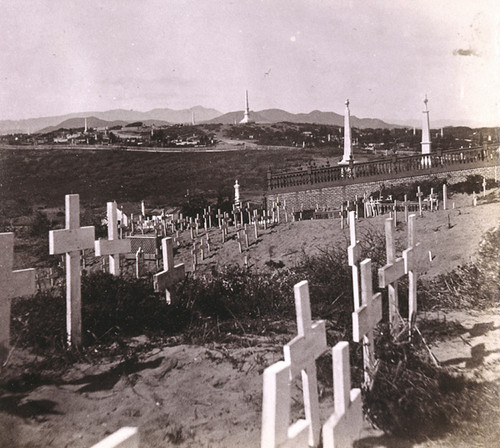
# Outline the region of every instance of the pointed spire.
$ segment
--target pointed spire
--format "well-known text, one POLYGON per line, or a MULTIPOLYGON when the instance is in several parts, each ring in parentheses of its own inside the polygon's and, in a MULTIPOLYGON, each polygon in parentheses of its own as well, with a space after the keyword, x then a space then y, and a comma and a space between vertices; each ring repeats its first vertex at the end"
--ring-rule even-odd
POLYGON ((250 118, 249 100, 248 99, 248 90, 246 90, 245 93, 245 107, 244 116, 240 123, 250 123, 252 122, 250 118))
POLYGON ((430 124, 429 117, 429 111, 427 106, 428 99, 426 94, 424 100, 425 110, 421 113, 423 113, 422 137, 421 147, 422 154, 430 154, 431 150, 430 124))
POLYGON ((347 164, 351 161, 352 157, 352 147, 351 130, 350 119, 349 98, 345 102, 344 127, 344 154, 341 162, 338 163, 343 164, 347 164))

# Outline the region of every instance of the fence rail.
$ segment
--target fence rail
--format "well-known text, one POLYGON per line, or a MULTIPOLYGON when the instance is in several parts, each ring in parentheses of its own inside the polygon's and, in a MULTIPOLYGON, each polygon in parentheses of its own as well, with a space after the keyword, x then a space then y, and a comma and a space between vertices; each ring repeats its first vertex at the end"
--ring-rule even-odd
POLYGON ((440 151, 426 155, 420 155, 400 157, 395 156, 390 159, 384 159, 341 166, 329 166, 319 167, 309 166, 304 169, 274 173, 269 170, 267 174, 267 190, 275 192, 301 190, 321 186, 330 186, 375 181, 384 178, 394 178, 415 176, 480 167, 494 166, 499 164, 500 158, 500 152, 498 147, 489 146, 476 148, 444 151, 440 151))

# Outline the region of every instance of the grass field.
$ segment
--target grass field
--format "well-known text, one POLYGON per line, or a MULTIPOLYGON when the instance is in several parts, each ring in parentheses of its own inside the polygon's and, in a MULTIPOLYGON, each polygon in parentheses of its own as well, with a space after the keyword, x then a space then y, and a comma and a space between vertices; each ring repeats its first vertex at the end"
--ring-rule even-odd
POLYGON ((64 194, 79 193, 83 204, 88 207, 102 207, 109 200, 120 202, 146 200, 150 206, 177 205, 184 201, 187 189, 193 194, 203 194, 206 199, 214 199, 221 195, 232 197, 234 181, 238 179, 244 199, 260 200, 266 189, 266 173, 268 168, 274 169, 301 164, 326 156, 337 157, 323 149, 296 149, 248 150, 220 152, 188 152, 170 153, 128 152, 120 150, 58 149, 0 149, 0 213, 5 219, 29 214, 30 210, 39 207, 51 207, 63 205, 64 194))

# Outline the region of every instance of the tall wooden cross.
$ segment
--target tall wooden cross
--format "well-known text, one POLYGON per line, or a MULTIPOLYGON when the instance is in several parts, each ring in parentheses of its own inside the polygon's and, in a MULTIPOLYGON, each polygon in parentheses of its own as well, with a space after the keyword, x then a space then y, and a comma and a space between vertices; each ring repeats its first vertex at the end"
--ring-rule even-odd
POLYGON ((416 319, 417 307, 417 287, 418 275, 429 265, 430 261, 421 244, 415 241, 415 215, 413 214, 409 216, 408 231, 408 248, 403 251, 403 255, 405 270, 405 274, 408 274, 409 313, 408 317, 409 318, 410 332, 416 319))
POLYGON ((185 268, 184 264, 174 265, 173 242, 172 237, 162 239, 163 270, 153 276, 154 292, 165 292, 167 303, 172 303, 172 299, 170 289, 185 277, 185 268))
POLYGON ((343 341, 336 344, 332 350, 333 364, 334 409, 334 413, 329 417, 323 426, 322 432, 323 436, 323 448, 337 448, 352 447, 355 440, 359 438, 363 423, 363 417, 361 391, 359 388, 351 389, 351 380, 349 354, 349 342, 343 341))
POLYGON ((308 425, 308 441, 310 446, 317 446, 320 439, 321 425, 320 421, 316 366, 316 360, 327 350, 325 320, 312 322, 311 315, 308 282, 302 281, 294 286, 294 291, 298 332, 298 336, 284 346, 284 354, 285 360, 290 366, 290 380, 294 378, 301 372, 305 419, 308 425))
POLYGON ((8 352, 10 337, 10 325, 11 315, 10 311, 12 298, 23 296, 32 295, 36 293, 36 288, 35 269, 28 269, 12 271, 14 260, 14 233, 1 233, 0 236, 0 365, 7 356, 8 352))
POLYGON ((350 218, 350 246, 348 246, 348 263, 352 268, 353 293, 354 305, 354 309, 358 309, 360 305, 359 284, 359 275, 358 264, 360 260, 361 251, 358 239, 357 241, 356 228, 355 215, 355 211, 349 212, 350 218))
POLYGON ((119 239, 118 235, 117 214, 117 207, 116 202, 107 202, 108 239, 100 239, 95 242, 95 256, 109 256, 109 271, 112 275, 119 276, 120 274, 120 254, 125 253, 131 253, 131 239, 119 239))
POLYGON ((216 217, 218 220, 218 224, 220 229, 222 225, 222 219, 224 218, 224 214, 223 213, 222 214, 220 209, 218 209, 218 215, 217 213, 216 217))
POLYGON ((385 222, 386 248, 386 256, 387 258, 386 265, 378 269, 379 281, 379 287, 382 288, 388 287, 389 311, 389 321, 393 329, 396 325, 399 314, 398 289, 398 280, 405 276, 404 260, 402 257, 396 258, 394 232, 391 218, 387 218, 385 222))
POLYGON ((353 340, 356 342, 363 342, 364 371, 365 384, 370 385, 372 376, 375 370, 374 344, 373 331, 382 318, 382 297, 381 293, 373 294, 372 282, 371 259, 365 259, 360 263, 361 277, 361 293, 362 303, 360 307, 354 310, 352 314, 353 324, 353 340))
POLYGON ((423 194, 421 191, 420 186, 418 186, 417 189, 417 193, 416 195, 418 199, 419 207, 419 216, 422 216, 422 198, 423 194))
POLYGON ((94 226, 80 227, 80 207, 78 194, 65 195, 66 224, 65 229, 59 230, 54 230, 49 232, 49 252, 51 255, 65 253, 66 257, 66 313, 67 341, 69 345, 80 346, 82 341, 81 329, 81 287, 80 254, 82 250, 94 248, 95 230, 94 226))

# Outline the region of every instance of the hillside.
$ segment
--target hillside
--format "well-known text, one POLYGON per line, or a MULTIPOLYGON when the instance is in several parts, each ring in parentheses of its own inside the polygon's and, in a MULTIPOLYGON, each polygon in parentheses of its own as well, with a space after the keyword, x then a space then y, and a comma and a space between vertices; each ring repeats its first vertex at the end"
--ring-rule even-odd
MULTIPOLYGON (((268 109, 249 113, 252 120, 258 123, 274 123, 283 122, 317 124, 343 126, 344 124, 344 116, 333 112, 324 112, 317 110, 307 113, 294 114, 280 109, 268 109)), ((387 123, 379 119, 365 118, 359 118, 355 116, 351 116, 351 126, 362 129, 371 128, 396 128, 401 126, 387 123)), ((231 124, 238 123, 243 117, 244 111, 235 111, 220 116, 206 122, 213 123, 231 124)))

